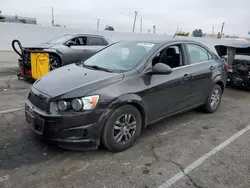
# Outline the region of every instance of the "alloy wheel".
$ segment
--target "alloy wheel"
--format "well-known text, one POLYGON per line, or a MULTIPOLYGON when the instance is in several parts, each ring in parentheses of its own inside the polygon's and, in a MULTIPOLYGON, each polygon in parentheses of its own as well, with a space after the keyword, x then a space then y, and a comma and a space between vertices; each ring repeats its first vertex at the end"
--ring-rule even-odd
POLYGON ((58 60, 52 57, 51 59, 50 57, 50 70, 54 70, 58 68, 59 67, 59 63, 58 60))
POLYGON ((216 108, 220 101, 220 91, 217 89, 215 89, 212 94, 211 97, 210 104, 212 108, 216 108))
POLYGON ((113 131, 113 137, 116 142, 120 144, 124 144, 130 141, 131 139, 134 135, 136 131, 136 124, 137 126, 136 120, 134 116, 130 114, 124 114, 118 118, 115 123, 113 131))

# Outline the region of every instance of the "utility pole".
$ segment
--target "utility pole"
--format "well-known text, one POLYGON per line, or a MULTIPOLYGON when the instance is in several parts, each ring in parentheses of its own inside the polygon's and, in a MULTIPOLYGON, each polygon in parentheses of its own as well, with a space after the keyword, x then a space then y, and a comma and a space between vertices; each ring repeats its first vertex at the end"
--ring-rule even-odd
POLYGON ((140 33, 142 33, 142 16, 141 18, 141 24, 140 29, 140 33))
POLYGON ((135 11, 135 15, 134 20, 132 33, 133 31, 134 33, 136 20, 138 12, 139 11, 135 11))
POLYGON ((221 29, 221 39, 223 35, 223 31, 225 23, 223 21, 221 29))
POLYGON ((179 26, 178 26, 174 35, 173 37, 174 39, 179 30, 179 26))
POLYGON ((52 26, 54 26, 54 10, 52 6, 52 26))
POLYGON ((100 19, 97 19, 97 32, 99 29, 99 25, 100 19))
POLYGON ((212 31, 212 38, 214 34, 214 26, 213 24, 212 31))

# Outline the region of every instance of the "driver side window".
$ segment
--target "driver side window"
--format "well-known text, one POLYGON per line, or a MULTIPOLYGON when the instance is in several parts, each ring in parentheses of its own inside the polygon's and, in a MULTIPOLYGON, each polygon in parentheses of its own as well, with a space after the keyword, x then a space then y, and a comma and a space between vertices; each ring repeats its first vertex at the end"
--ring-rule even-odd
POLYGON ((86 39, 88 38, 84 37, 76 37, 67 42, 70 43, 71 46, 81 46, 86 45, 86 39))
POLYGON ((170 46, 169 46, 160 51, 153 60, 152 64, 153 66, 158 63, 163 63, 171 67, 171 68, 175 68, 180 67, 184 65, 183 61, 183 57, 181 47, 180 45, 172 45, 170 46))

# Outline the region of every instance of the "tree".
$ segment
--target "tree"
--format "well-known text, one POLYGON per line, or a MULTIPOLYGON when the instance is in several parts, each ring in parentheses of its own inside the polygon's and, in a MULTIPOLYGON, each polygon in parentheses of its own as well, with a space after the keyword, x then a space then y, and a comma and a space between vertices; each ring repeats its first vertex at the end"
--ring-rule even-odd
POLYGON ((221 38, 221 36, 220 32, 218 32, 217 37, 217 38, 221 38))
POLYGON ((114 27, 112 26, 106 25, 105 30, 110 31, 114 31, 114 27))
POLYGON ((0 22, 4 22, 5 18, 5 17, 1 15, 2 11, 0 11, 0 22))
POLYGON ((153 26, 153 31, 154 35, 156 31, 156 26, 154 24, 153 26))
POLYGON ((189 32, 179 32, 174 35, 178 36, 189 36, 189 32))
POLYGON ((26 23, 27 23, 25 19, 20 19, 20 22, 25 24, 26 23))
POLYGON ((203 33, 201 29, 195 29, 192 33, 194 37, 202 37, 203 35, 203 33))

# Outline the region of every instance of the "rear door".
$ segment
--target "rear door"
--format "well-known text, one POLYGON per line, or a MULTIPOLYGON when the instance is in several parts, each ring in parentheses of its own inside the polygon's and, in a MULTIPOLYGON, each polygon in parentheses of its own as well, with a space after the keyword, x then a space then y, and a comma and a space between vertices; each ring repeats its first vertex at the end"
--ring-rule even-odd
POLYGON ((189 66, 188 68, 192 75, 192 79, 191 90, 192 94, 191 101, 193 105, 195 105, 201 103, 205 101, 213 86, 213 73, 215 70, 218 64, 213 59, 212 53, 204 46, 194 43, 185 43, 185 45, 189 61, 189 66))
POLYGON ((88 36, 87 38, 87 42, 85 48, 87 52, 87 57, 85 58, 87 58, 93 55, 102 49, 109 44, 108 43, 105 39, 101 38, 103 37, 93 36, 88 36))

